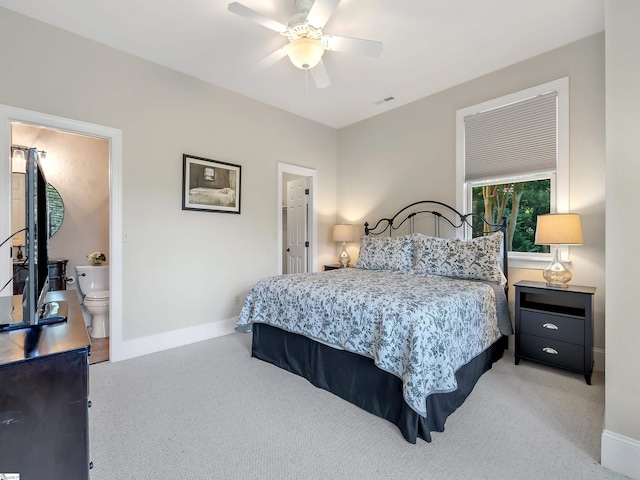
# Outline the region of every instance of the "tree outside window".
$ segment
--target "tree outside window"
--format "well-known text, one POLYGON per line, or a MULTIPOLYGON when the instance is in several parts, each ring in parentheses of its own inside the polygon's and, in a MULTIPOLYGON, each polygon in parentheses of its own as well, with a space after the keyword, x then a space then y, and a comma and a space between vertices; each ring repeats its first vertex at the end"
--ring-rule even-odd
MULTIPOLYGON (((507 238, 508 250, 514 252, 549 253, 549 246, 535 244, 535 233, 537 216, 543 214, 550 213, 551 195, 551 180, 547 178, 537 180, 517 182, 509 182, 475 186, 471 185, 471 191, 472 211, 481 215, 488 221, 492 223, 500 223, 503 216, 507 216, 507 238)), ((474 218, 474 226, 477 232, 481 232, 488 226, 480 220, 474 218)), ((482 235, 482 232, 474 235, 482 235)))

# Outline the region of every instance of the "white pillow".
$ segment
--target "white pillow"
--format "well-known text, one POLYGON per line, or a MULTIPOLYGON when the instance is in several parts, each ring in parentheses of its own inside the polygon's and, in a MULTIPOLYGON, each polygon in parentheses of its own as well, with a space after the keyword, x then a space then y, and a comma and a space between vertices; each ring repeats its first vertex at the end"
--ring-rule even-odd
POLYGON ((361 245, 356 268, 371 270, 392 270, 407 271, 411 269, 413 265, 414 255, 414 244, 410 235, 406 235, 395 237, 377 237, 363 236, 361 239, 361 245))
POLYGON ((413 269, 417 274, 432 274, 465 279, 489 280, 503 285, 507 281, 501 269, 501 251, 503 243, 503 232, 497 232, 491 235, 479 237, 470 240, 466 240, 457 238, 445 239, 416 234, 412 235, 416 250, 415 263, 413 269))

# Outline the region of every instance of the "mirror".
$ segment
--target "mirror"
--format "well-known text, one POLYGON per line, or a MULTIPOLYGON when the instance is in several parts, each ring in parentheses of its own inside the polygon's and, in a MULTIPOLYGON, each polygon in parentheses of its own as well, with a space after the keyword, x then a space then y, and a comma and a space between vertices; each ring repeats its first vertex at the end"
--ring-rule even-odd
POLYGON ((47 196, 50 214, 50 228, 49 237, 52 237, 60 228, 64 219, 64 203, 57 189, 49 183, 47 186, 47 196))
MULTIPOLYGON (((22 173, 12 173, 12 231, 14 232, 24 228, 25 224, 25 210, 24 187, 25 175, 22 173)), ((57 189, 50 184, 47 184, 47 195, 50 211, 50 228, 49 237, 53 236, 61 227, 64 217, 64 203, 57 189)), ((13 237, 13 246, 25 246, 24 232, 13 237)))

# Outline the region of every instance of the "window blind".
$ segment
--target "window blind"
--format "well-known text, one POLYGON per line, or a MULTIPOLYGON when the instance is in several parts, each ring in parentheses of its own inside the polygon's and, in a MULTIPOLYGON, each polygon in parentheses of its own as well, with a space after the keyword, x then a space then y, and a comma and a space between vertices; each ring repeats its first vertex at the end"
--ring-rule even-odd
POLYGON ((555 91, 498 108, 465 117, 465 182, 531 173, 555 171, 557 155, 557 93, 555 91))

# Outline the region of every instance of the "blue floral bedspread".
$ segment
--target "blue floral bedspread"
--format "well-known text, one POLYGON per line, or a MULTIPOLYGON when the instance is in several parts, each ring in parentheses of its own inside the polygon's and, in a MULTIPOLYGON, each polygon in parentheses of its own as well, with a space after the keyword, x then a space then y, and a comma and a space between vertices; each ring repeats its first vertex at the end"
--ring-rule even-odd
POLYGON ((457 387, 455 372, 487 348, 500 337, 501 333, 510 334, 511 326, 503 290, 485 282, 455 279, 432 275, 420 275, 408 272, 350 268, 319 273, 284 275, 263 279, 251 289, 241 310, 236 330, 243 332, 251 331, 252 323, 266 323, 290 332, 301 334, 329 345, 372 358, 378 367, 402 379, 404 399, 421 416, 426 416, 426 398, 433 393, 454 391, 457 387), (498 311, 504 317, 506 311, 507 318, 498 327, 498 311))

